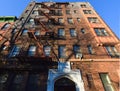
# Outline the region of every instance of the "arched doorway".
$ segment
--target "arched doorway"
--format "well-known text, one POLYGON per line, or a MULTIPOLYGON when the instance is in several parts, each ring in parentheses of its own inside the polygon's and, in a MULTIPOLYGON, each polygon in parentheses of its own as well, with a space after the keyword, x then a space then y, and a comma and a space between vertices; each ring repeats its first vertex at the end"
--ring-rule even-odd
POLYGON ((75 83, 71 80, 65 77, 62 78, 57 80, 56 80, 54 84, 54 91, 76 91, 75 83))

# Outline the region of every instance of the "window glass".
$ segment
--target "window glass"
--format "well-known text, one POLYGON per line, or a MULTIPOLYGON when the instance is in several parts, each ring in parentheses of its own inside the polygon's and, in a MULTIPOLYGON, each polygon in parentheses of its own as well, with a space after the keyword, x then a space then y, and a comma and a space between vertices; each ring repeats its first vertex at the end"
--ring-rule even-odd
POLYGON ((34 35, 35 34, 37 36, 41 35, 40 34, 40 32, 39 31, 35 31, 34 35))
POLYGON ((83 28, 82 27, 81 31, 84 35, 85 32, 85 29, 83 28))
POLYGON ((17 45, 15 45, 9 55, 9 57, 14 57, 18 55, 19 55, 20 49, 21 48, 17 45))
POLYGON ((70 14, 70 10, 66 10, 66 14, 70 14))
POLYGON ((77 21, 80 22, 80 18, 77 18, 77 21))
POLYGON ((80 51, 80 46, 78 45, 74 45, 73 48, 74 53, 79 53, 80 51))
POLYGON ((39 91, 41 87, 40 82, 40 75, 38 74, 30 74, 29 77, 27 87, 27 91, 39 91))
POLYGON ((34 12, 33 10, 33 14, 38 15, 39 15, 39 13, 36 9, 34 12))
POLYGON ((6 82, 7 82, 8 76, 8 74, 0 74, 0 84, 2 84, 6 82))
POLYGON ((111 57, 120 57, 120 53, 118 53, 118 52, 114 46, 105 46, 106 49, 108 53, 111 57))
POLYGON ((94 30, 98 37, 99 36, 109 36, 109 35, 105 29, 103 28, 95 28, 94 30))
POLYGON ((70 34, 72 38, 73 37, 77 36, 76 31, 76 30, 71 28, 70 30, 70 34))
POLYGON ((44 46, 44 50, 45 56, 50 56, 51 48, 51 46, 44 46))
POLYGON ((23 91, 24 87, 23 88, 24 76, 23 74, 16 74, 13 80, 13 83, 11 85, 10 91, 23 91))
POLYGON ((94 17, 89 17, 88 20, 90 23, 99 23, 99 22, 98 18, 94 17))
POLYGON ((8 76, 10 76, 6 73, 1 73, 0 76, 0 91, 7 91, 7 86, 8 76))
POLYGON ((8 23, 4 25, 1 29, 1 30, 5 30, 10 27, 10 24, 8 23))
POLYGON ((79 5, 82 7, 80 8, 84 8, 88 7, 84 4, 79 5))
POLYGON ((105 90, 106 91, 115 91, 113 87, 109 77, 107 73, 100 73, 100 77, 104 86, 105 90))
POLYGON ((30 46, 28 52, 28 56, 34 56, 36 52, 36 46, 30 46))
POLYGON ((28 30, 24 29, 22 33, 22 35, 27 35, 28 34, 28 30))
POLYGON ((61 29, 58 29, 58 36, 61 37, 65 36, 65 32, 63 28, 59 28, 61 29))
POLYGON ((62 18, 58 18, 58 22, 61 24, 65 23, 64 22, 64 19, 62 18))
POLYGON ((66 55, 65 51, 65 47, 66 46, 63 45, 59 46, 58 50, 59 54, 59 58, 65 58, 66 55))
POLYGON ((67 19, 69 24, 73 24, 73 19, 71 18, 69 18, 67 19))
POLYGON ((88 50, 89 54, 93 54, 92 46, 90 45, 86 46, 88 47, 88 50))
POLYGON ((34 25, 35 24, 34 19, 30 18, 32 19, 29 19, 28 23, 34 25))
POLYGON ((90 10, 83 10, 84 14, 92 14, 92 11, 90 10))

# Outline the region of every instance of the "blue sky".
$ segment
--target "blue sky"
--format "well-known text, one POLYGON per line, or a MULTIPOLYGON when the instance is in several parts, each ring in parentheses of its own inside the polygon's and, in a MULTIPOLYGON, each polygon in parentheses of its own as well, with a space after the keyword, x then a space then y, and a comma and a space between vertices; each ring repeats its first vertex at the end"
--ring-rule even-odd
MULTIPOLYGON (((62 2, 68 2, 66 1, 73 2, 81 2, 85 1, 86 3, 86 1, 90 2, 90 3, 94 8, 96 11, 103 19, 107 24, 120 39, 120 8, 119 10, 120 6, 119 8, 120 4, 120 0, 59 0, 62 2)), ((20 15, 26 7, 31 0, 0 0, 0 16, 15 16, 19 17, 20 15)), ((46 1, 51 1, 49 0, 35 0, 39 2, 43 1, 41 2, 46 1)), ((60 1, 58 0, 52 0, 58 2, 60 1)))

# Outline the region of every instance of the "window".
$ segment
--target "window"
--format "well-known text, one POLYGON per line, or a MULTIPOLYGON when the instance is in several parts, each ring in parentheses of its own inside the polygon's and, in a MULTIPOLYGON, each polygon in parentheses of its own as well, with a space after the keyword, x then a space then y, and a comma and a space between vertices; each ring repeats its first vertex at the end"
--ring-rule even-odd
POLYGON ((51 46, 44 46, 44 52, 45 56, 50 56, 51 50, 51 46))
POLYGON ((80 22, 80 18, 77 18, 77 21, 80 22))
POLYGON ((12 32, 13 34, 17 32, 17 29, 13 29, 12 32))
POLYGON ((109 77, 107 73, 101 73, 99 74, 101 79, 101 80, 104 87, 105 91, 115 91, 113 87, 109 77))
POLYGON ((58 18, 58 22, 61 24, 65 23, 64 22, 64 19, 62 18, 58 18))
POLYGON ((26 10, 25 13, 28 13, 29 11, 30 10, 26 10))
POLYGON ((77 13, 77 10, 74 10, 74 13, 77 13))
POLYGON ((109 36, 109 35, 105 29, 103 28, 95 28, 94 30, 98 37, 99 36, 109 36))
POLYGON ((120 57, 120 53, 118 53, 118 52, 114 46, 105 46, 106 49, 108 53, 111 57, 120 57))
POLYGON ((28 23, 34 25, 35 24, 34 19, 30 18, 32 19, 29 19, 28 23))
POLYGON ((36 46, 32 45, 29 47, 28 54, 28 56, 34 56, 36 53, 36 46))
POLYGON ((81 33, 85 34, 83 33, 85 33, 85 29, 83 27, 81 30, 81 33))
POLYGON ((27 86, 27 90, 25 91, 39 91, 41 87, 42 86, 40 82, 41 78, 40 79, 41 76, 37 73, 33 73, 35 74, 30 74, 29 77, 27 86))
POLYGON ((58 36, 60 37, 64 37, 65 36, 65 32, 63 28, 59 28, 58 31, 58 36))
POLYGON ((99 23, 99 20, 95 17, 89 17, 88 20, 90 23, 99 23))
POLYGON ((73 49, 74 53, 79 53, 80 51, 80 46, 78 45, 73 45, 73 49))
POLYGON ((68 18, 67 20, 69 24, 73 24, 73 19, 72 18, 68 18))
POLYGON ((62 15, 62 10, 57 10, 57 15, 62 15))
POLYGON ((34 32, 35 36, 39 36, 40 34, 40 32, 39 31, 35 31, 35 34, 34 32))
POLYGON ((4 25, 1 29, 1 30, 5 30, 10 27, 10 24, 8 23, 4 25))
POLYGON ((24 75, 22 74, 16 74, 14 78, 13 82, 11 86, 10 91, 19 91, 24 89, 23 84, 22 84, 24 80, 24 75))
POLYGON ((8 76, 10 76, 6 73, 2 73, 1 75, 0 73, 0 90, 3 91, 7 91, 5 89, 7 84, 8 76))
POLYGON ((71 27, 70 32, 71 37, 76 37, 77 36, 76 31, 73 27, 72 29, 71 27))
POLYGON ((80 45, 73 45, 73 49, 75 56, 75 58, 82 58, 82 54, 80 49, 80 45))
POLYGON ((87 46, 89 54, 93 54, 92 46, 90 45, 87 46))
POLYGON ((86 74, 86 75, 88 83, 88 85, 90 88, 94 85, 93 80, 92 74, 90 73, 86 74))
POLYGON ((90 10, 83 10, 84 14, 92 14, 92 11, 90 10))
POLYGON ((84 4, 79 5, 82 7, 80 8, 86 8, 88 7, 84 4))
POLYGON ((39 15, 39 13, 36 9, 34 12, 33 10, 33 14, 38 15, 39 15))
POLYGON ((65 58, 66 57, 66 53, 64 52, 66 52, 65 45, 62 45, 58 47, 59 58, 65 58))
POLYGON ((19 55, 20 49, 21 48, 17 45, 15 45, 11 51, 9 55, 9 57, 14 57, 18 55, 19 55))
POLYGON ((70 10, 66 10, 66 14, 70 14, 70 10))
POLYGON ((4 73, 6 74, 0 74, 0 84, 2 84, 6 83, 8 78, 8 74, 4 73))
POLYGON ((28 34, 28 30, 24 29, 22 33, 22 35, 27 35, 28 34))

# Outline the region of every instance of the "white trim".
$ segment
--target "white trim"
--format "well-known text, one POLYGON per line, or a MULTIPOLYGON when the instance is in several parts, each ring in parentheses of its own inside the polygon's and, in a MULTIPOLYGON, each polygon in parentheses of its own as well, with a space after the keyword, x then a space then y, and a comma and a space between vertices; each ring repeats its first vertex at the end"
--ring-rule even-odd
MULTIPOLYGON (((55 81, 63 77, 65 77, 71 80, 75 83, 76 89, 76 91, 85 91, 84 88, 84 84, 82 79, 81 76, 80 70, 77 69, 73 70, 70 69, 69 71, 62 71, 57 69, 49 69, 48 77, 47 86, 47 91, 54 91, 54 85, 55 81)), ((63 69, 65 70, 65 68, 63 69)))

